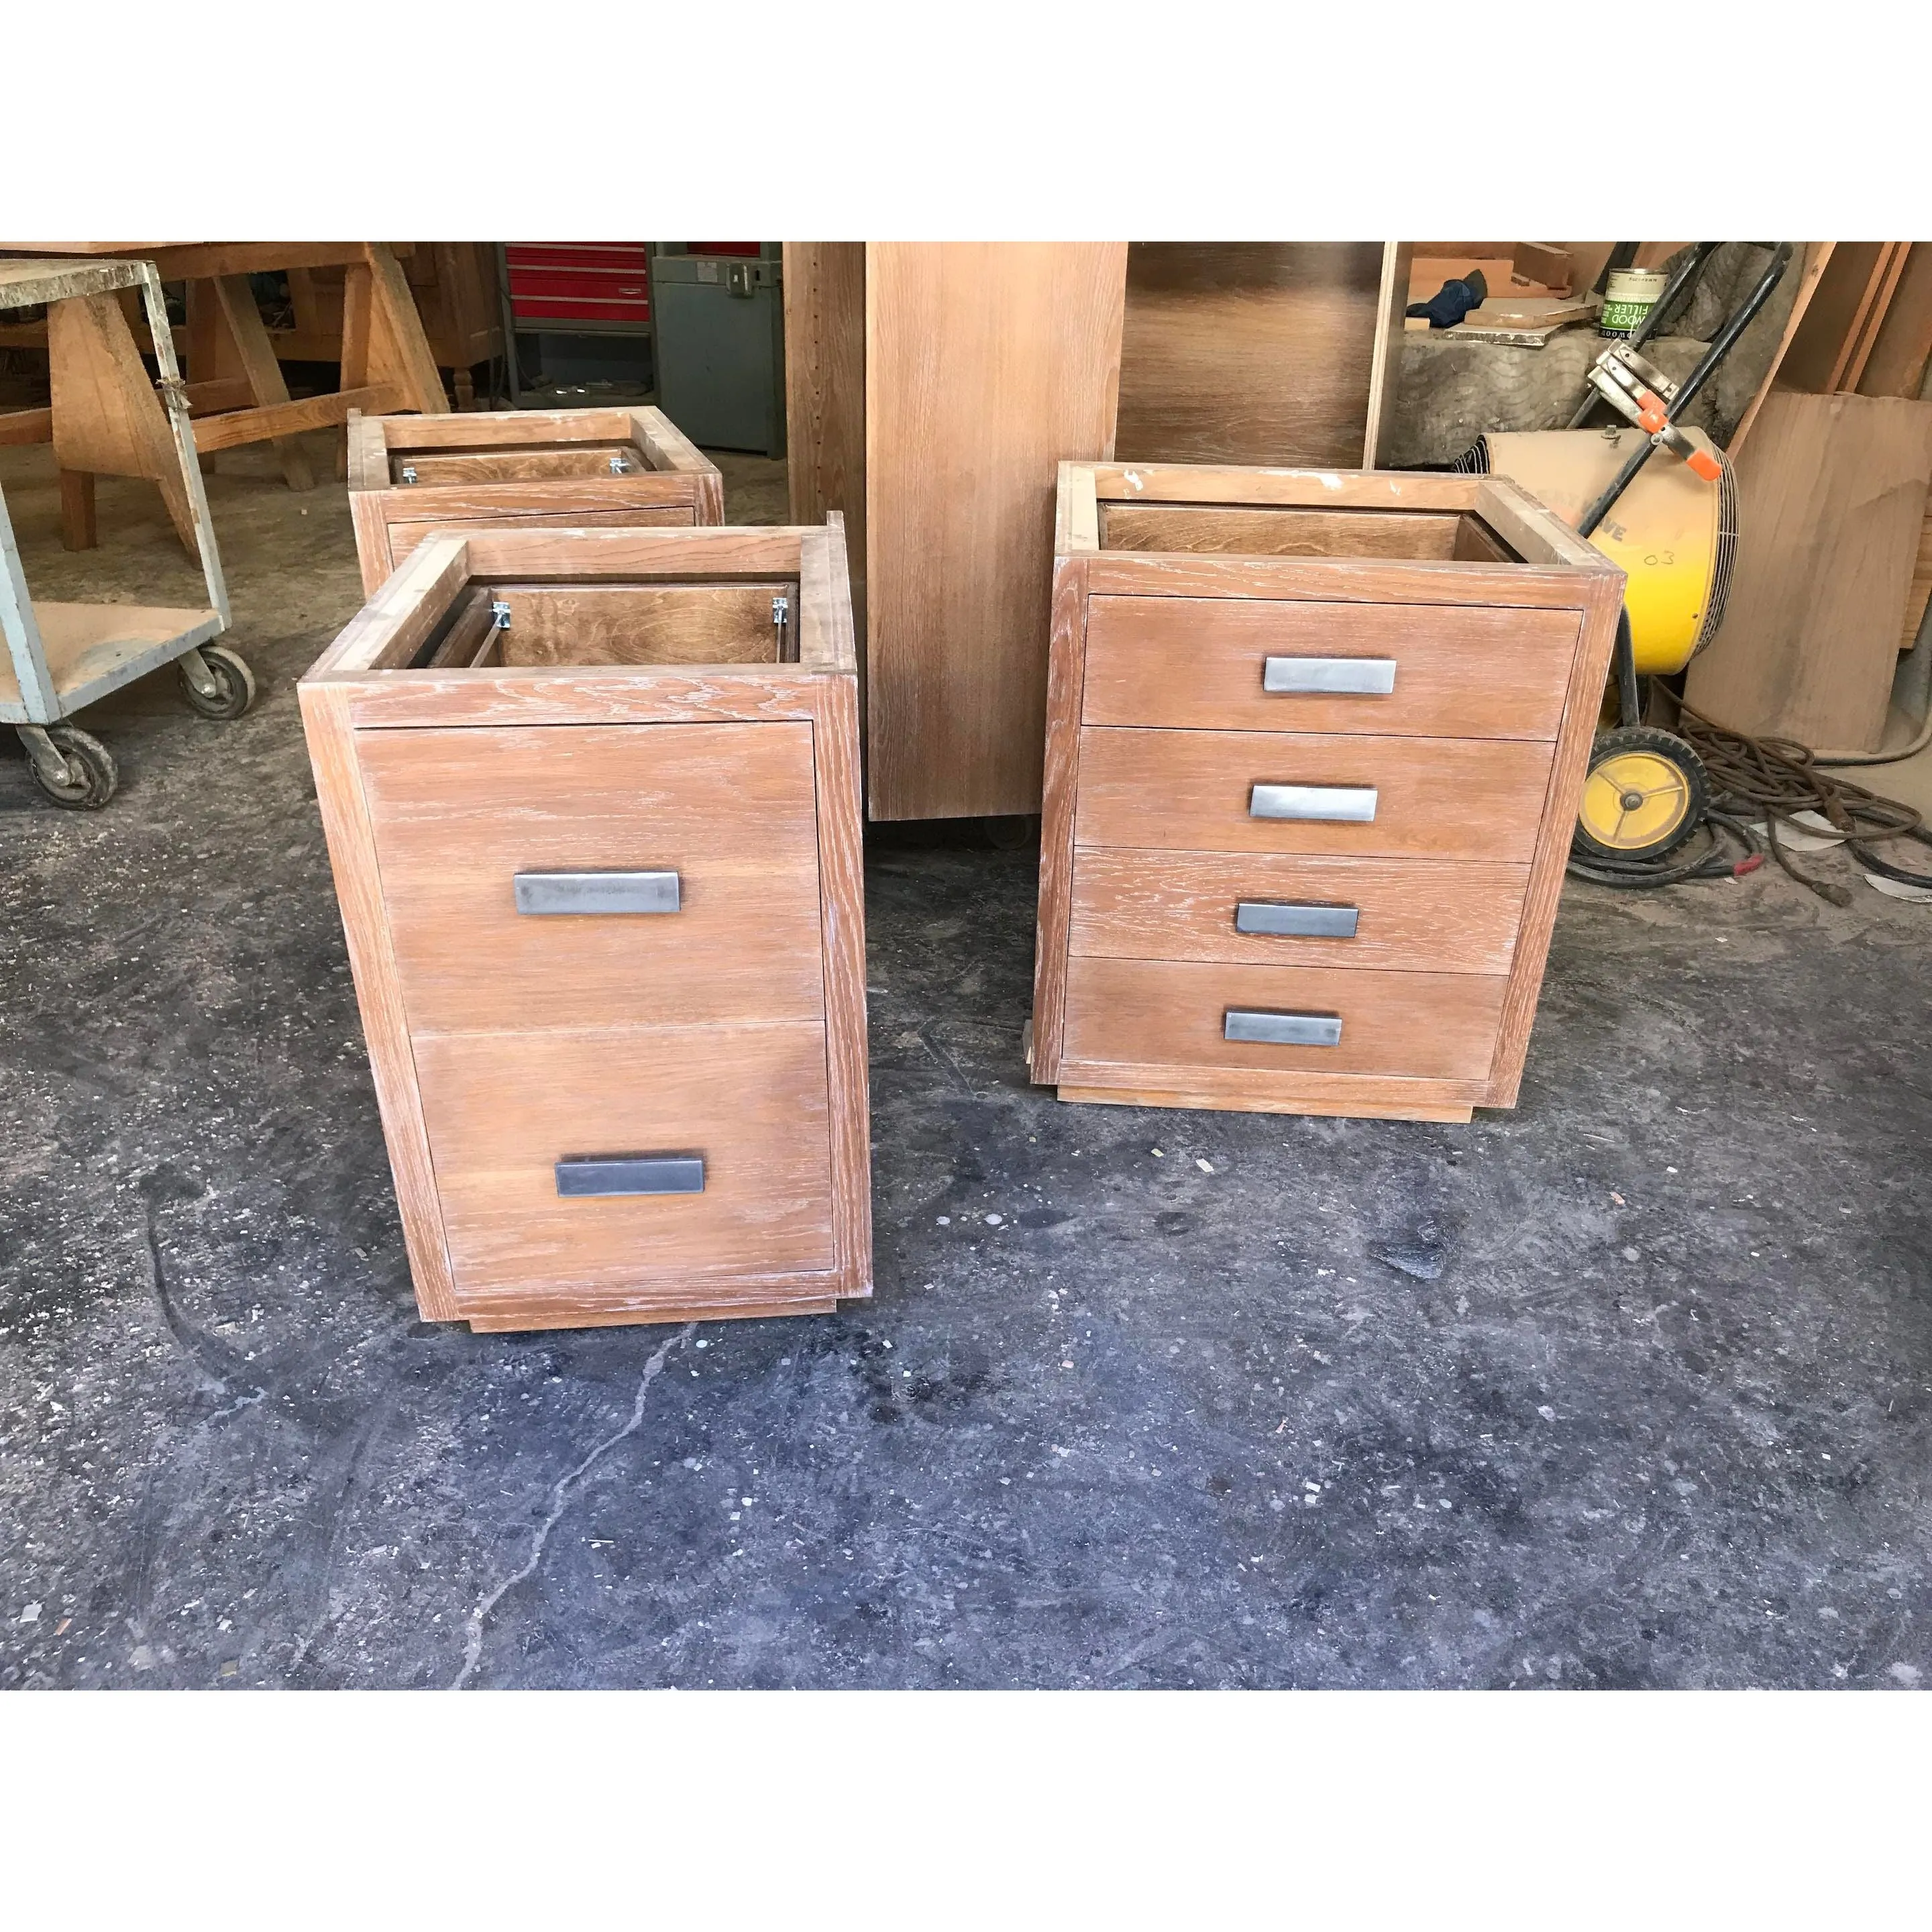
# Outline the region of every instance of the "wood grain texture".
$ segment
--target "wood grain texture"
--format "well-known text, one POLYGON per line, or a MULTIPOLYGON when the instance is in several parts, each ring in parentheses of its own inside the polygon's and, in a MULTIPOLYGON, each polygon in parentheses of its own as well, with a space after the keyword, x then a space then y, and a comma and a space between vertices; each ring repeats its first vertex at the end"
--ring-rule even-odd
POLYGON ((601 669, 558 665, 428 672, 352 682, 350 715, 358 729, 409 727, 755 722, 815 716, 818 675, 790 667, 610 667, 601 669))
POLYGON ((1390 242, 1383 244, 1383 254, 1366 412, 1366 423, 1361 467, 1370 471, 1378 470, 1391 440, 1399 401, 1403 349, 1404 320, 1414 244, 1390 242))
POLYGON ((396 972, 412 1034, 704 1024, 824 1018, 812 725, 792 724, 381 731, 360 734, 356 746, 381 869, 396 972), (680 878, 680 909, 670 915, 532 916, 517 911, 512 881, 520 871, 674 870, 680 878))
MULTIPOLYGON (((814 734, 826 1034, 836 1292, 842 1296, 868 1297, 872 1291, 870 1139, 862 799, 856 680, 850 670, 818 679, 814 734)), ((850 610, 844 618, 849 648, 850 610)))
POLYGON ((866 244, 861 242, 785 243, 782 254, 788 460, 790 520, 798 525, 820 524, 830 512, 843 513, 850 565, 852 606, 858 637, 866 637, 866 244))
POLYGON ((422 1036, 415 1042, 418 1070, 460 1313, 470 1314, 499 1294, 527 1301, 533 1282, 573 1298, 660 1289, 674 1305, 687 1306, 714 1280, 832 1271, 833 1260, 824 1028, 796 1023, 742 1028, 422 1036), (574 1156, 659 1150, 700 1153, 706 1162, 704 1191, 686 1196, 560 1198, 554 1164, 574 1156))
POLYGON ((1863 325, 1870 314, 1892 261, 1893 243, 1839 242, 1834 244, 1776 369, 1775 386, 1782 391, 1817 394, 1833 392, 1844 382, 1863 325))
POLYGON ((1580 622, 1574 611, 1228 598, 1094 597, 1088 606, 1083 722, 1088 724, 1462 737, 1554 738, 1562 715, 1580 622), (1394 690, 1375 697, 1267 692, 1262 683, 1269 656, 1394 661, 1394 690))
POLYGON ((1515 1106, 1543 979, 1580 797, 1610 664, 1623 595, 1622 572, 1592 572, 1585 587, 1586 598, 1562 722, 1535 832, 1534 850, 1489 1088, 1481 1103, 1500 1107, 1515 1106))
POLYGON ((508 608, 510 621, 502 641, 505 665, 773 664, 778 661, 779 632, 772 617, 775 598, 796 598, 796 585, 785 579, 760 584, 700 584, 632 586, 497 585, 494 599, 508 608))
POLYGON ((360 673, 390 663, 406 664, 464 593, 471 575, 469 544, 460 537, 446 537, 424 545, 380 587, 307 674, 308 681, 340 673, 360 673))
POLYGON ((1050 612, 1049 662, 1033 1020, 1028 1053, 1033 1078, 1040 1084, 1054 1080, 1062 1048, 1085 658, 1084 645, 1086 554, 1056 558, 1050 612))
MULTIPOLYGON (((1260 557, 1102 551, 1092 558, 1088 566, 1088 591, 1094 596, 1269 597, 1322 601, 1420 604, 1488 604, 1522 610, 1578 606, 1585 594, 1576 574, 1565 566, 1497 566, 1342 557, 1260 557)), ((1620 579, 1622 573, 1600 553, 1594 553, 1600 565, 1620 579)))
POLYGON ((475 575, 516 579, 551 578, 573 581, 743 576, 796 578, 799 572, 801 531, 783 526, 734 526, 709 529, 602 528, 549 530, 502 524, 466 535, 475 575))
POLYGON ((1430 472, 1365 472, 1344 469, 1221 465, 1162 461, 1097 463, 1075 466, 1090 472, 1095 494, 1102 502, 1292 506, 1322 510, 1418 511, 1461 513, 1475 509, 1484 478, 1474 475, 1430 472))
POLYGON ((1859 394, 1918 400, 1932 356, 1932 243, 1909 243, 1903 270, 1875 335, 1856 387, 1859 394))
POLYGON ((419 1310, 426 1321, 450 1321, 457 1311, 432 1159, 424 1126, 403 997, 389 942, 376 853, 356 761, 344 687, 304 683, 298 694, 322 820, 419 1310))
POLYGON ((1058 462, 1111 454, 1120 360, 1124 250, 1118 244, 868 244, 866 461, 868 788, 871 815, 884 819, 1030 813, 1040 803, 1054 491, 1058 462))
POLYGON ((1216 1070, 1238 1068, 1280 1076, 1356 1073, 1476 1082, 1486 1081, 1494 1056, 1507 981, 1503 975, 1452 974, 1076 957, 1070 966, 1064 1058, 1072 1062, 1216 1070), (1230 1009, 1340 1015, 1341 1040, 1334 1047, 1290 1046, 1225 1040, 1224 1016, 1230 1009))
POLYGON ((1519 863, 1531 858, 1553 752, 1548 742, 1302 734, 1088 728, 1082 730, 1076 838, 1079 846, 1399 857, 1485 857, 1519 863), (1373 822, 1354 824, 1258 819, 1250 816, 1250 790, 1256 784, 1376 788, 1379 797, 1373 822))
POLYGON ((1778 393, 1768 398, 1750 446, 1737 462, 1740 538, 1732 593, 1718 636, 1690 664, 1685 690, 1690 703, 1719 723, 1755 735, 1791 737, 1817 749, 1876 750, 1882 736, 1907 598, 1926 517, 1928 476, 1932 476, 1932 405, 1901 400, 1778 393))
POLYGON ((1417 512, 1262 508, 1246 508, 1133 503, 1108 503, 1100 514, 1100 546, 1108 550, 1323 556, 1343 555, 1444 561, 1454 558, 1460 518, 1455 512, 1417 512))
POLYGON ((1362 464, 1369 431, 1369 402, 1382 304, 1384 247, 1381 243, 1142 242, 1127 250, 1117 453, 1122 460, 1206 460, 1233 464, 1362 464))
POLYGON ((353 427, 350 464, 350 499, 365 591, 372 590, 425 536, 435 531, 714 526, 723 522, 722 480, 715 466, 657 410, 450 413, 425 417, 363 418, 353 427), (609 472, 611 455, 628 454, 632 466, 621 475, 609 472), (400 480, 405 466, 415 472, 414 484, 400 480))
POLYGON ((618 1294, 593 1302, 554 1299, 521 1304, 493 1298, 489 1312, 471 1314, 468 1327, 476 1333, 542 1331, 624 1325, 683 1326, 691 1322, 827 1315, 836 1311, 835 1300, 812 1298, 740 1301, 719 1298, 698 1306, 673 1306, 658 1300, 618 1294))
POLYGON ((1408 861, 1084 848, 1076 855, 1067 951, 1074 956, 1180 960, 1227 964, 1304 965, 1436 973, 1502 974, 1509 970, 1529 877, 1528 866, 1480 860, 1408 861), (1235 930, 1235 908, 1242 901, 1348 905, 1358 910, 1358 932, 1349 938, 1251 935, 1235 930))
POLYGON ((1130 1068, 1104 1064, 1070 1063, 1067 1071, 1078 1079, 1118 1081, 1117 1084, 1087 1085, 1062 1080, 1056 1097, 1072 1102, 1465 1124, 1473 1118, 1473 1103, 1459 1103, 1451 1096, 1469 1090, 1472 1083, 1302 1075, 1294 1080, 1292 1094, 1281 1091, 1281 1083, 1241 1072, 1164 1067, 1130 1068), (1193 1083, 1181 1088, 1167 1084, 1178 1077, 1193 1083))

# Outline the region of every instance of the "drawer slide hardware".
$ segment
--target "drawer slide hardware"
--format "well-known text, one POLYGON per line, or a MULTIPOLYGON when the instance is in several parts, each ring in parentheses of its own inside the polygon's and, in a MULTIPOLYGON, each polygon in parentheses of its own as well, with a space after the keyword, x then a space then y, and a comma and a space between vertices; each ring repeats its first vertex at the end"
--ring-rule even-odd
POLYGON ((1226 1041, 1322 1047, 1339 1046, 1342 1035, 1342 1020, 1340 1015, 1237 1010, 1228 1010, 1224 1015, 1223 1037, 1226 1041))
POLYGON ((555 1163, 556 1191, 561 1197, 664 1195, 700 1193, 705 1190, 705 1164, 702 1155, 653 1154, 638 1156, 605 1156, 573 1157, 555 1163))
POLYGON ((632 466, 627 458, 621 454, 614 454, 609 458, 609 469, 611 474, 621 476, 629 473, 632 466))
POLYGON ((406 485, 412 485, 417 482, 417 470, 412 464, 404 464, 400 470, 400 482, 406 485))
POLYGON ((1267 693, 1341 695, 1387 695, 1394 690, 1397 661, 1391 658, 1329 658, 1306 657, 1270 656, 1264 660, 1264 689, 1267 693))
POLYGON ((1322 787, 1257 784, 1252 787, 1250 812, 1254 818, 1355 823, 1371 823, 1376 817, 1378 794, 1375 788, 1322 787))
POLYGON ((518 913, 533 915, 648 914, 675 914, 681 909, 680 876, 676 871, 523 872, 513 875, 515 903, 518 913))
POLYGON ((1352 905, 1336 904, 1240 902, 1236 905, 1234 923, 1237 932, 1246 934, 1352 938, 1358 934, 1358 908, 1352 905))

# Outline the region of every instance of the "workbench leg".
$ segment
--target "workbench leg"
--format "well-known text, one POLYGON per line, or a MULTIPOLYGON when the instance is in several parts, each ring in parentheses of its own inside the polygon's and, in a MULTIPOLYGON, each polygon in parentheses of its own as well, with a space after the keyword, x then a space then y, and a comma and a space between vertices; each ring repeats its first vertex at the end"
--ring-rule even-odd
MULTIPOLYGON (((224 318, 256 407, 286 404, 291 400, 275 353, 246 274, 213 278, 224 318)), ((292 490, 306 491, 314 488, 315 478, 297 438, 285 436, 272 440, 286 479, 292 490)))
POLYGON ((62 547, 70 551, 94 548, 98 542, 94 478, 92 472, 62 469, 59 472, 60 520, 62 547))
MULTIPOLYGON (((156 483, 177 532, 192 556, 200 555, 179 460, 166 419, 121 306, 114 296, 65 298, 48 306, 48 346, 54 451, 61 470, 142 478, 156 483)), ((63 529, 68 528, 64 494, 63 529)))
POLYGON ((472 410, 475 406, 475 392, 472 371, 468 367, 459 365, 452 371, 456 409, 459 411, 472 410))
MULTIPOLYGON (((372 243, 367 246, 362 278, 368 290, 367 382, 394 383, 403 392, 405 410, 426 414, 447 413, 448 400, 413 298, 400 262, 386 245, 372 243)), ((351 319, 345 304, 345 359, 347 356, 351 319)), ((342 386, 351 387, 346 359, 342 386)), ((350 286, 358 280, 358 270, 351 268, 350 286)))

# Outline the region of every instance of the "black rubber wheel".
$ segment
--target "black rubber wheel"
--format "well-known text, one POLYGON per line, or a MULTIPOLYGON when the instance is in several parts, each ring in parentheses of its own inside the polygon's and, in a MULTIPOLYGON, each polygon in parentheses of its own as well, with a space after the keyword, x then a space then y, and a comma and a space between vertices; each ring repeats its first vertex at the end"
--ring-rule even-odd
POLYGON ((1689 744, 1668 731, 1648 726, 1623 726, 1598 734, 1594 742, 1575 832, 1574 847, 1591 856, 1627 863, 1659 858, 1684 843, 1703 824, 1709 803, 1710 785, 1702 761, 1689 744))
POLYGON ((216 645, 200 646, 200 653, 218 688, 213 695, 196 688, 184 665, 178 672, 183 693, 191 708, 203 717, 218 721, 236 719, 250 710, 256 697, 256 686, 252 671, 241 656, 226 646, 216 645))
POLYGON ((88 732, 69 724, 50 727, 46 735, 66 758, 69 775, 65 782, 51 783, 30 757, 29 769, 40 790, 52 802, 69 809, 95 809, 105 806, 118 788, 118 775, 116 762, 105 746, 88 732))

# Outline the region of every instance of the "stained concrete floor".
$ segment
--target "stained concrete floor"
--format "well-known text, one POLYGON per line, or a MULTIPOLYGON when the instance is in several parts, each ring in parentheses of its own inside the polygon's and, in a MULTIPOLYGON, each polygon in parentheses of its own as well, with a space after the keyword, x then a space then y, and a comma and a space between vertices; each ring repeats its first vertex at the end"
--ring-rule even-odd
MULTIPOLYGON (((1926 1166, 1928 912, 1863 891, 1841 911, 1770 874, 1648 898, 1567 892, 1520 1108, 1459 1127, 1064 1107, 1025 1084, 1034 861, 969 838, 878 837, 868 872, 878 1293, 835 1318, 496 1338, 416 1320, 297 717, 292 682, 358 602, 340 488, 294 498, 243 452, 211 484, 243 649, 265 674, 265 702, 238 724, 200 722, 156 679, 91 721, 122 756, 125 789, 103 813, 56 812, 0 750, 0 946, 6 1104, 0 1134, 0 1682, 11 1685, 1900 1686, 1932 1672, 1927 1487, 1932 1365, 1926 1166)), ((194 579, 140 485, 104 484, 98 551, 60 553, 44 451, 0 458, 30 573, 44 591, 187 598, 194 579)), ((780 514, 777 466, 734 463, 734 508, 780 514)))

